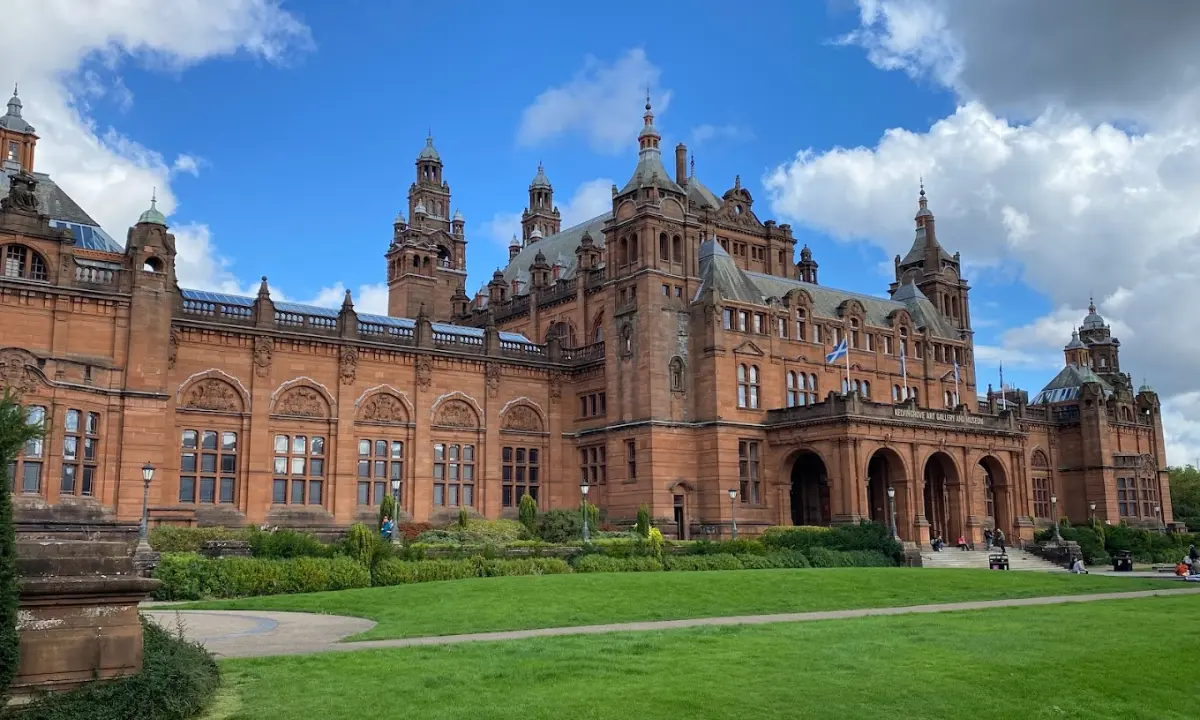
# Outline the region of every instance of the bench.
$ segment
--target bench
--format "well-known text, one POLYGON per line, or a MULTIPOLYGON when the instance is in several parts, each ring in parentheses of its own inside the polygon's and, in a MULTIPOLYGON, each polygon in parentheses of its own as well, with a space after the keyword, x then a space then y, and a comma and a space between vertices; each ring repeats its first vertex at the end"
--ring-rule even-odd
POLYGON ((1174 574, 1176 571, 1176 565, 1164 565, 1160 564, 1158 565, 1153 565, 1152 570, 1157 573, 1169 573, 1174 574))

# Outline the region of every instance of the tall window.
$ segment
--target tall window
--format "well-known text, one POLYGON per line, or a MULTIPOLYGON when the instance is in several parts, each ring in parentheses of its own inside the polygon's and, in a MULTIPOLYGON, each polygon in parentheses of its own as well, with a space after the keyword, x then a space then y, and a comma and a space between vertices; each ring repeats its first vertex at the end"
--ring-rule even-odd
POLYGON ((89 497, 94 494, 98 460, 100 417, 98 413, 85 413, 75 409, 69 409, 65 416, 63 432, 63 461, 61 473, 60 494, 77 494, 89 497))
POLYGON ((15 141, 10 141, 8 144, 8 149, 6 159, 16 163, 19 159, 19 144, 15 141))
POLYGON ((813 324, 812 327, 812 342, 819 344, 823 344, 823 337, 822 326, 813 324))
POLYGON ((668 243, 668 237, 665 233, 661 233, 659 237, 659 255, 660 259, 667 260, 669 259, 668 243))
POLYGON ((741 502, 749 504, 761 504, 761 484, 759 470, 759 443, 755 441, 744 441, 739 441, 739 474, 741 502))
POLYGON ((759 409, 759 366, 740 364, 738 368, 738 405, 740 408, 759 409))
POLYGON ((819 400, 818 383, 816 374, 809 374, 809 382, 807 386, 809 399, 809 404, 816 404, 819 400))
POLYGON ((24 246, 13 244, 4 248, 4 259, 3 274, 8 277, 44 281, 48 279, 47 267, 42 257, 37 253, 24 246))
MULTIPOLYGON (((40 493, 44 461, 44 443, 41 437, 27 441, 17 459, 10 462, 8 467, 11 486, 14 492, 19 488, 20 493, 40 493), (20 482, 18 487, 18 477, 20 482)), ((33 425, 44 426, 46 408, 39 406, 28 406, 26 410, 26 419, 28 424, 33 425)))
POLYGON ((723 312, 723 329, 727 330, 731 330, 733 326, 733 319, 734 311, 729 308, 725 308, 723 312))
POLYGON ((1118 506, 1119 516, 1124 517, 1137 517, 1139 508, 1138 505, 1138 492, 1135 478, 1117 478, 1117 484, 1118 506))
POLYGON ((901 327, 900 330, 900 340, 901 352, 906 358, 911 356, 908 350, 908 335, 907 328, 901 327))
POLYGON ((182 432, 181 441, 179 503, 233 503, 237 468, 238 437, 236 432, 187 429, 182 432))
POLYGON ((852 349, 860 349, 860 339, 861 335, 859 325, 859 321, 855 318, 851 318, 851 323, 850 340, 849 344, 852 349))
POLYGON ((786 399, 787 403, 787 407, 793 407, 803 405, 803 394, 800 387, 804 380, 804 375, 789 370, 786 375, 787 393, 786 399))
POLYGON ((883 335, 883 350, 884 354, 891 355, 893 354, 893 340, 892 336, 888 335, 883 335))
POLYGON ((778 336, 782 339, 787 339, 787 322, 786 318, 781 317, 777 319, 777 326, 778 336))
POLYGON ((516 506, 523 495, 527 494, 536 501, 538 497, 539 473, 539 452, 538 448, 502 447, 502 506, 507 507, 516 506))
POLYGON ((627 479, 632 481, 637 479, 636 440, 627 440, 625 444, 626 446, 627 468, 627 479))
POLYGON ((765 315, 762 313, 754 313, 753 318, 753 332, 757 334, 763 334, 766 332, 765 319, 765 315))
POLYGON ((325 458, 325 438, 319 436, 295 435, 275 435, 274 477, 272 502, 276 504, 299 504, 322 505, 325 458))
POLYGON ((1152 518, 1157 519, 1158 515, 1154 508, 1159 505, 1158 491, 1156 481, 1152 478, 1141 478, 1139 492, 1142 503, 1142 517, 1152 518))
POLYGON ((442 507, 474 506, 475 462, 475 445, 446 444, 438 443, 434 445, 434 505, 442 507))
POLYGON ((683 391, 683 362, 681 358, 674 357, 669 364, 670 385, 672 392, 679 392, 683 391))
POLYGON ((400 441, 391 441, 384 439, 359 439, 358 444, 357 479, 357 504, 362 505, 379 505, 390 491, 391 480, 403 480, 404 443, 400 441))
POLYGON ((742 310, 738 312, 738 330, 742 332, 748 332, 749 320, 750 312, 742 310))
POLYGON ((602 445, 580 448, 581 484, 596 485, 606 483, 606 446, 602 445))
POLYGON ((1045 477, 1036 477, 1033 479, 1034 491, 1034 514, 1036 518, 1050 518, 1051 513, 1050 500, 1049 480, 1045 477))
POLYGON ((682 238, 678 235, 672 236, 672 262, 677 263, 682 263, 683 259, 682 246, 682 238))
POLYGON ((995 518, 995 507, 994 484, 990 474, 985 481, 985 516, 991 518, 995 518))
POLYGON ((796 311, 795 330, 796 328, 795 337, 797 340, 802 341, 807 337, 807 321, 806 310, 800 309, 796 311))
POLYGON ((947 390, 944 393, 944 404, 945 408, 949 409, 953 409, 955 406, 953 400, 953 391, 947 390))

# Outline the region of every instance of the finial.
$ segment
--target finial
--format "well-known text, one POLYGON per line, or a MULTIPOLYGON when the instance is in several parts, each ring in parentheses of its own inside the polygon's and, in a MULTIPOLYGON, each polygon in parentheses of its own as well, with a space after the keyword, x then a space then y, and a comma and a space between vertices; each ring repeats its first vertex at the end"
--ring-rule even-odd
POLYGON ((690 159, 690 177, 695 177, 695 166, 694 153, 690 159))
POLYGON ((19 83, 14 83, 14 89, 13 96, 16 97, 19 95, 19 83))
POLYGON ((740 180, 740 174, 736 175, 735 176, 735 188, 739 188, 741 187, 740 180))
POLYGON ((1089 296, 1089 313, 1096 313, 1096 307, 1094 303, 1094 296, 1089 296))
POLYGON ((156 186, 152 188, 152 192, 151 207, 154 208, 156 203, 156 186))
POLYGON ((919 175, 920 191, 919 195, 923 197, 925 196, 925 192, 923 182, 923 175, 921 175, 920 177, 919 175))
POLYGON ((268 285, 267 276, 263 275, 261 278, 261 282, 260 287, 258 291, 258 299, 265 299, 269 298, 269 290, 268 285))
POLYGON ((344 299, 342 306, 342 310, 344 311, 353 309, 353 304, 351 294, 351 292, 348 288, 345 292, 344 299))
POLYGON ((650 112, 651 106, 650 87, 647 83, 646 92, 646 100, 645 109, 650 112))

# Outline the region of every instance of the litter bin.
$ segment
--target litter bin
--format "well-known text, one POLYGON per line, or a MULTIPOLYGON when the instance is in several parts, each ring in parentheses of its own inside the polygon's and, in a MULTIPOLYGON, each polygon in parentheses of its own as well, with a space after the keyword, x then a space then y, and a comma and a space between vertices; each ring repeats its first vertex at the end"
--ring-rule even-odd
POLYGON ((991 554, 989 557, 989 569, 996 570, 1009 570, 1009 560, 1007 554, 991 554))
POLYGON ((1112 558, 1113 568, 1114 572, 1133 572, 1133 567, 1132 557, 1130 551, 1114 551, 1112 558))

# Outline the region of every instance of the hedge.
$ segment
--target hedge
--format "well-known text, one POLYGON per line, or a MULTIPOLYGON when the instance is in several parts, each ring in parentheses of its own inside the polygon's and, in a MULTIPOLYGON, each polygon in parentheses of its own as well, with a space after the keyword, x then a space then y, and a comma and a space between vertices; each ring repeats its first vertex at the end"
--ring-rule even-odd
POLYGON ((660 571, 664 569, 663 564, 655 558, 643 556, 633 557, 614 557, 598 554, 590 554, 577 557, 572 566, 574 571, 582 573, 605 572, 645 572, 660 571))
POLYGON ((163 554, 160 564, 154 569, 153 576, 164 583, 153 593, 156 600, 196 600, 208 598, 232 598, 265 595, 300 593, 370 587, 371 575, 367 567, 348 558, 299 558, 279 560, 237 557, 211 559, 193 554, 163 554))
POLYGON ((872 551, 881 553, 899 562, 903 559, 903 548, 891 535, 890 529, 886 525, 870 522, 830 527, 786 526, 768 528, 761 537, 761 542, 769 549, 786 549, 806 551, 817 547, 840 551, 872 551))
POLYGON ((470 559, 411 561, 391 559, 384 560, 375 567, 373 574, 373 586, 387 586, 425 582, 464 579, 478 577, 496 577, 571 573, 571 568, 565 560, 550 558, 496 559, 474 558, 470 559))
POLYGON ((8 716, 0 709, 0 716, 17 720, 184 720, 201 715, 211 704, 220 683, 220 673, 212 656, 200 645, 184 639, 181 633, 172 633, 143 618, 143 667, 139 674, 108 681, 87 684, 73 691, 45 695, 26 706, 10 709, 8 716))

